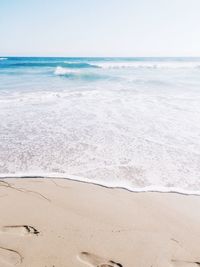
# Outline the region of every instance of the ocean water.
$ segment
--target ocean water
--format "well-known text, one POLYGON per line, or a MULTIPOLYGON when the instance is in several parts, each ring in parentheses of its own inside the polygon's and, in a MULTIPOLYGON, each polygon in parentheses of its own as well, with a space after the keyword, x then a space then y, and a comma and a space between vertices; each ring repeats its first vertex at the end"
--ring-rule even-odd
POLYGON ((19 175, 42 175, 73 178, 111 186, 121 186, 134 190, 154 190, 190 192, 200 192, 200 58, 20 58, 0 57, 0 173, 2 177, 19 175))

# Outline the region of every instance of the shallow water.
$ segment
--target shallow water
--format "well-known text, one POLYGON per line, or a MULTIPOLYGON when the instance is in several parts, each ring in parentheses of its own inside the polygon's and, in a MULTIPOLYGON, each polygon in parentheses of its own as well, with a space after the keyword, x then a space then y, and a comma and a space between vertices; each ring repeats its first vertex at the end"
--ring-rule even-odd
POLYGON ((49 58, 5 58, 0 60, 0 174, 47 174, 54 173, 58 176, 72 176, 91 181, 114 186, 119 185, 134 189, 151 188, 177 188, 196 191, 200 191, 200 58, 49 58))

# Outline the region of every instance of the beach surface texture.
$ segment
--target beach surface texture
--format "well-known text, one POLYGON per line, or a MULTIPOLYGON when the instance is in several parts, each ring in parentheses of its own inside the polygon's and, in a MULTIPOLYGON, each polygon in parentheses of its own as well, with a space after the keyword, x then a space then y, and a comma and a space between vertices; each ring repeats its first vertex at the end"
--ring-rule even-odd
POLYGON ((135 193, 122 189, 106 188, 102 186, 63 179, 33 179, 0 179, 0 267, 9 267, 13 266, 30 267, 82 267, 86 266, 103 267, 170 267, 174 266, 187 267, 195 267, 200 266, 200 197, 196 196, 173 193, 158 193, 154 192, 135 193))

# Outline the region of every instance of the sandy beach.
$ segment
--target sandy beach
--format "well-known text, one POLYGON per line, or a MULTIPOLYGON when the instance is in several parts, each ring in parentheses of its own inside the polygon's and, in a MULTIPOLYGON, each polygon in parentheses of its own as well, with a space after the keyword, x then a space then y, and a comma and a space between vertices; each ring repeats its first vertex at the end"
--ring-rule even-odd
POLYGON ((200 0, 189 1, 185 0, 160 1, 72 0, 43 1, 38 0, 0 0, 0 267, 200 267, 200 26, 200 0))
POLYGON ((61 179, 5 179, 0 181, 0 267, 12 266, 33 267, 65 267, 72 266, 76 267, 93 266, 110 267, 157 266, 161 267, 180 266, 200 266, 200 196, 188 196, 172 193, 134 193, 119 189, 110 189, 95 185, 61 179))

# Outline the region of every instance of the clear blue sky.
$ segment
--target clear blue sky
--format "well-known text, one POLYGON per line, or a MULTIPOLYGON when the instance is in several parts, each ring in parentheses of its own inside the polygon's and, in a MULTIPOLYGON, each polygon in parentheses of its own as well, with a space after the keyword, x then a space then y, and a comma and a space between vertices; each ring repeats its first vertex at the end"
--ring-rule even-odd
POLYGON ((0 56, 16 55, 21 56, 185 56, 200 56, 200 0, 0 0, 0 56))

